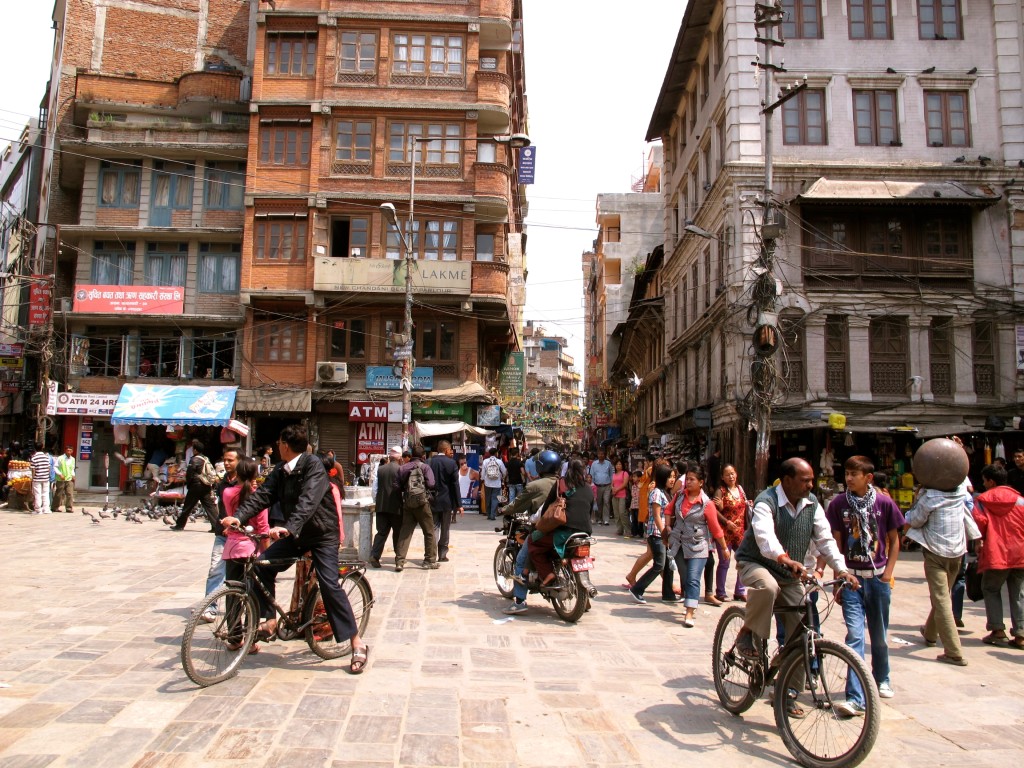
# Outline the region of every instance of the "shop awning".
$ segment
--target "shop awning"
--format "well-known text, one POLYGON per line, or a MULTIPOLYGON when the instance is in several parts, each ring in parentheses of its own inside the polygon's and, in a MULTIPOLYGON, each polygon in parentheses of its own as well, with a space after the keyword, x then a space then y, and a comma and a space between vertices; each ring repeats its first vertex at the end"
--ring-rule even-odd
POLYGON ((433 437, 454 434, 464 431, 470 434, 480 436, 492 434, 492 430, 476 427, 460 421, 436 421, 424 422, 414 421, 413 426, 417 438, 433 437))
POLYGON ((111 424, 119 425, 228 426, 231 420, 238 387, 216 386, 206 387, 192 386, 125 384, 121 390, 111 418, 111 424))
POLYGON ((461 403, 482 403, 493 404, 496 400, 483 386, 475 382, 466 382, 459 386, 451 389, 413 392, 412 397, 413 402, 432 402, 456 404, 461 403))
POLYGON ((969 184, 953 181, 839 180, 821 177, 796 198, 799 202, 842 204, 852 202, 898 204, 916 203, 921 204, 964 204, 991 205, 1002 197, 989 186, 969 184))
POLYGON ((250 413, 255 412, 281 413, 288 412, 309 413, 311 409, 311 391, 307 389, 240 389, 237 394, 235 407, 240 412, 250 413))

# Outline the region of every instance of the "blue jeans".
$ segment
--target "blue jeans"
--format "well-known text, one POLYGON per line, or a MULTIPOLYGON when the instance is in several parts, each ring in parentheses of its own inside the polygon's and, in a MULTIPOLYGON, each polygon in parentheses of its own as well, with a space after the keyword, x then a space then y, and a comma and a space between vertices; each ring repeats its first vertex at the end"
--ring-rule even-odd
MULTIPOLYGON (((872 674, 876 684, 889 682, 890 667, 886 633, 888 628, 891 593, 890 584, 877 577, 865 577, 860 577, 861 587, 857 590, 844 590, 842 594, 842 610, 847 629, 846 644, 863 658, 865 657, 865 623, 870 637, 872 674)), ((851 675, 848 679, 846 693, 847 699, 863 706, 864 696, 857 678, 851 675)))
POLYGON ((223 551, 226 541, 226 536, 219 535, 215 535, 214 542, 211 552, 211 559, 206 586, 206 590, 205 594, 209 595, 224 585, 226 577, 225 562, 222 558, 223 551))
POLYGON ((524 488, 524 484, 508 484, 508 496, 510 504, 514 502, 519 495, 523 492, 524 488))
POLYGON ((495 488, 486 487, 487 512, 489 520, 496 520, 496 511, 499 504, 499 498, 501 491, 500 486, 495 488))
POLYGON ((658 576, 662 576, 662 599, 674 599, 674 594, 672 587, 672 572, 664 573, 667 563, 667 551, 661 536, 656 534, 646 538, 651 548, 653 561, 651 566, 644 574, 640 576, 632 590, 635 595, 642 596, 645 591, 658 576))
MULTIPOLYGON (((529 561, 528 548, 528 540, 522 546, 517 554, 514 567, 514 574, 521 576, 529 561)), ((517 602, 525 602, 528 594, 528 590, 526 585, 515 581, 513 588, 513 595, 517 602)))
POLYGON ((701 581, 707 558, 685 558, 681 549, 676 556, 676 560, 683 588, 684 608, 696 608, 699 604, 701 581))

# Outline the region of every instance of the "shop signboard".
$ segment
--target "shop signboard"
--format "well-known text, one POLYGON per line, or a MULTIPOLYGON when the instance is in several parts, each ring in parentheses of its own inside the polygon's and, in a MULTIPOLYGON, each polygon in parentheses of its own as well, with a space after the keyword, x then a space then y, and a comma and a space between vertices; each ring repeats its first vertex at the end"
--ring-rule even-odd
POLYGON ((98 394, 63 392, 58 392, 54 400, 55 405, 54 410, 55 415, 73 415, 110 416, 113 412, 119 396, 115 394, 98 394))
POLYGON ((50 323, 52 310, 52 279, 46 275, 33 275, 30 286, 29 305, 29 315, 28 320, 30 326, 44 326, 50 323))
POLYGON ((414 416, 441 417, 465 421, 465 404, 457 404, 433 402, 421 402, 414 403, 412 408, 414 416))
POLYGON ((367 463, 372 454, 384 454, 387 431, 387 424, 382 422, 361 422, 357 432, 356 456, 358 465, 367 463))
POLYGON ((477 416, 476 425, 484 427, 497 426, 501 423, 500 418, 500 412, 501 410, 499 405, 481 405, 477 407, 477 416))
MULTIPOLYGON (((405 293, 406 259, 335 258, 317 254, 314 269, 314 290, 371 293, 405 293)), ((457 261, 414 260, 412 264, 412 290, 418 294, 439 294, 470 295, 472 285, 472 261, 457 261)))
POLYGON ((522 147, 518 152, 518 183, 522 185, 533 184, 535 179, 536 151, 536 146, 522 147))
POLYGON ((0 357, 0 368, 14 370, 19 370, 23 368, 24 358, 20 357, 5 357, 0 357))
POLYGON ((143 314, 167 314, 182 315, 184 306, 184 287, 84 285, 80 285, 75 288, 73 311, 86 313, 138 315, 143 314))
POLYGON ((80 438, 79 460, 86 461, 91 459, 92 452, 93 424, 92 417, 81 418, 80 438))
POLYGON ((7 358, 19 358, 23 357, 24 351, 24 345, 20 343, 0 343, 0 356, 7 358))
MULTIPOLYGON (((401 390, 401 377, 395 374, 395 369, 390 366, 366 366, 366 388, 381 390, 401 390)), ((416 367, 412 374, 412 390, 427 391, 433 389, 433 367, 416 367)))
POLYGON ((401 418, 399 416, 398 423, 387 423, 387 432, 386 445, 389 451, 392 446, 402 447, 403 425, 401 422, 401 418))
POLYGON ((499 388, 502 396, 522 398, 525 392, 525 352, 510 352, 499 374, 499 388))
POLYGON ((349 412, 348 416, 349 422, 361 423, 364 422, 388 422, 388 402, 350 401, 348 406, 349 412))

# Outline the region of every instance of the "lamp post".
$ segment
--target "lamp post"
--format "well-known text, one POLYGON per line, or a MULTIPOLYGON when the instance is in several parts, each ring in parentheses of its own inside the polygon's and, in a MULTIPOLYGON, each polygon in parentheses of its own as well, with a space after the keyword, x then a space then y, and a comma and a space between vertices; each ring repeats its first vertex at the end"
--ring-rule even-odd
MULTIPOLYGON (((402 372, 401 387, 403 393, 402 410, 403 427, 402 432, 402 448, 407 450, 409 443, 409 428, 412 420, 411 396, 414 362, 411 351, 413 345, 412 316, 413 295, 412 282, 412 267, 416 257, 413 245, 417 145, 436 141, 440 143, 454 141, 461 142, 482 140, 476 137, 408 136, 408 147, 410 162, 410 181, 408 215, 406 231, 402 231, 394 204, 389 202, 381 204, 380 208, 386 220, 398 233, 405 262, 405 305, 403 327, 404 344, 410 351, 407 357, 404 353, 400 360, 402 372)), ((525 134, 519 133, 489 137, 484 140, 507 145, 516 149, 530 146, 530 138, 525 134)))

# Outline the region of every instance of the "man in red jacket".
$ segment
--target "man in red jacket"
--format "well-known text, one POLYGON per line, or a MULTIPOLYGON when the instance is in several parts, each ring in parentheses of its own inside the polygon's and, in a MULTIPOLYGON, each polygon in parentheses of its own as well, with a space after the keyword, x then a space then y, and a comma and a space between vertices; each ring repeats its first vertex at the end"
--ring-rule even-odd
POLYGON ((1007 470, 995 465, 988 465, 982 471, 983 484, 986 490, 977 497, 973 515, 984 537, 977 545, 979 571, 982 575, 982 584, 989 634, 982 639, 987 645, 1008 642, 1003 619, 1001 592, 1004 583, 1008 586, 1011 618, 1012 645, 1024 650, 1024 498, 1012 487, 1007 484, 1007 470))

